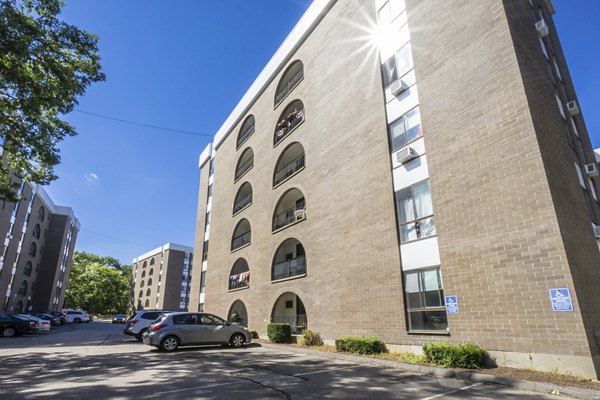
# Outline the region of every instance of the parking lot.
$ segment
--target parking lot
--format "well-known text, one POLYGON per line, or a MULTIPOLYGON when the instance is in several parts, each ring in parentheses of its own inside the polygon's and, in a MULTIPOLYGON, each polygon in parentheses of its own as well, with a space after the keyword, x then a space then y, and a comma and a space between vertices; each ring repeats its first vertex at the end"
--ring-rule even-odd
POLYGON ((373 365, 366 359, 361 363, 339 360, 327 354, 319 355, 291 352, 282 347, 264 346, 257 342, 240 349, 223 348, 219 346, 184 348, 172 353, 163 353, 122 334, 123 325, 113 325, 109 322, 96 321, 86 324, 74 324, 53 328, 50 332, 7 339, 0 338, 0 399, 134 399, 145 398, 178 399, 183 398, 206 399, 413 399, 556 399, 556 396, 524 392, 505 387, 421 376, 373 365))

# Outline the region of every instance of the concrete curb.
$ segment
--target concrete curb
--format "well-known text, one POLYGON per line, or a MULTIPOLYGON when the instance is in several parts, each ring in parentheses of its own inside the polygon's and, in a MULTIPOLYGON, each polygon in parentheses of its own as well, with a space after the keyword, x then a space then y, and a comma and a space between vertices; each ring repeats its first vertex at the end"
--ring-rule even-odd
POLYGON ((265 341, 255 339, 254 343, 259 343, 263 346, 276 349, 284 349, 291 352, 317 355, 323 357, 354 362, 360 364, 367 364, 380 366, 392 369, 399 369, 417 374, 445 378, 458 379, 475 383, 482 383, 499 385, 516 388, 520 390, 548 394, 554 394, 584 400, 600 400, 600 392, 591 390, 573 387, 560 386, 553 384, 540 382, 519 380, 505 377, 491 375, 468 371, 437 367, 426 366, 415 364, 410 364, 387 360, 343 354, 318 351, 305 348, 298 348, 275 344, 265 341))

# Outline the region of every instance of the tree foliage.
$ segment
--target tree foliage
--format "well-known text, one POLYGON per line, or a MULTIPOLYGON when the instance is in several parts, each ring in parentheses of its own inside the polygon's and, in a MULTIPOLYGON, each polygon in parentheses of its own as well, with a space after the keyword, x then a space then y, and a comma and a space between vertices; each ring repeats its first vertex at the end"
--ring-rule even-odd
POLYGON ((105 76, 101 71, 100 58, 97 45, 98 37, 58 19, 63 4, 62 0, 0 0, 0 144, 4 149, 5 161, 0 163, 0 200, 17 201, 18 180, 11 181, 11 171, 18 178, 44 185, 57 178, 54 173, 54 167, 60 160, 57 144, 67 136, 75 135, 75 128, 59 117, 71 112, 78 103, 77 97, 82 95, 91 83, 105 80, 105 76))
POLYGON ((75 252, 73 258, 73 265, 70 273, 68 287, 65 297, 65 307, 81 309, 97 314, 112 314, 126 311, 129 303, 130 288, 132 269, 132 265, 121 265, 119 261, 112 257, 105 257, 84 252, 75 252))

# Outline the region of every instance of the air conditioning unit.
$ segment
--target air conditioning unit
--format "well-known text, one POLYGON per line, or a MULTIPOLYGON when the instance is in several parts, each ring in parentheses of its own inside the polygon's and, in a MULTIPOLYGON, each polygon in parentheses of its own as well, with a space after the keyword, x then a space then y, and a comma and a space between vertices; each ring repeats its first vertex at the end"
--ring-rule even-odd
POLYGON ((406 90, 407 90, 409 86, 402 80, 398 79, 391 83, 389 87, 390 87, 391 94, 394 96, 398 96, 406 90))
POLYGON ((598 165, 595 163, 591 163, 593 164, 586 164, 585 167, 585 171, 589 178, 590 177, 594 177, 599 175, 598 165))
POLYGON ((549 34, 549 30, 547 25, 544 19, 540 19, 542 20, 537 21, 535 25, 537 31, 540 37, 544 37, 548 35, 549 34))
POLYGON ((8 232, 6 236, 7 238, 8 239, 10 240, 13 239, 13 235, 9 233, 8 232))
POLYGON ((412 147, 408 146, 396 153, 396 161, 401 164, 402 164, 411 160, 417 157, 418 155, 412 147))
POLYGON ((592 223, 593 228, 594 232, 595 235, 597 239, 600 239, 600 226, 596 226, 596 225, 592 223))
POLYGON ((304 219, 306 217, 306 213, 304 209, 300 209, 295 211, 295 219, 297 220, 304 219))
POLYGON ((578 101, 569 101, 567 104, 567 108, 570 114, 571 115, 573 116, 579 114, 580 112, 577 102, 578 101))

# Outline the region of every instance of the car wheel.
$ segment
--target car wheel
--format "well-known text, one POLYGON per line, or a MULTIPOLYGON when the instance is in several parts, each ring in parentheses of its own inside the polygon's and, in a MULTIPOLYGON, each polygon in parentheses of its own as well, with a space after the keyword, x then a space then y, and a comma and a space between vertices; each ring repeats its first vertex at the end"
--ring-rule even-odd
POLYGON ((161 350, 170 352, 175 350, 177 349, 179 345, 179 341, 177 337, 173 336, 167 336, 162 340, 160 344, 160 348, 161 350))
POLYGON ((5 328, 2 333, 2 336, 8 338, 15 336, 16 336, 17 333, 15 329, 10 327, 9 328, 5 328))
POLYGON ((233 335, 230 340, 230 345, 235 348, 239 348, 245 345, 245 337, 241 333, 237 333, 233 335))
POLYGON ((143 340, 143 336, 144 334, 147 330, 148 329, 143 329, 135 336, 138 342, 142 342, 143 340))
POLYGON ((81 323, 81 319, 79 318, 75 318, 74 321, 76 323, 81 323))

